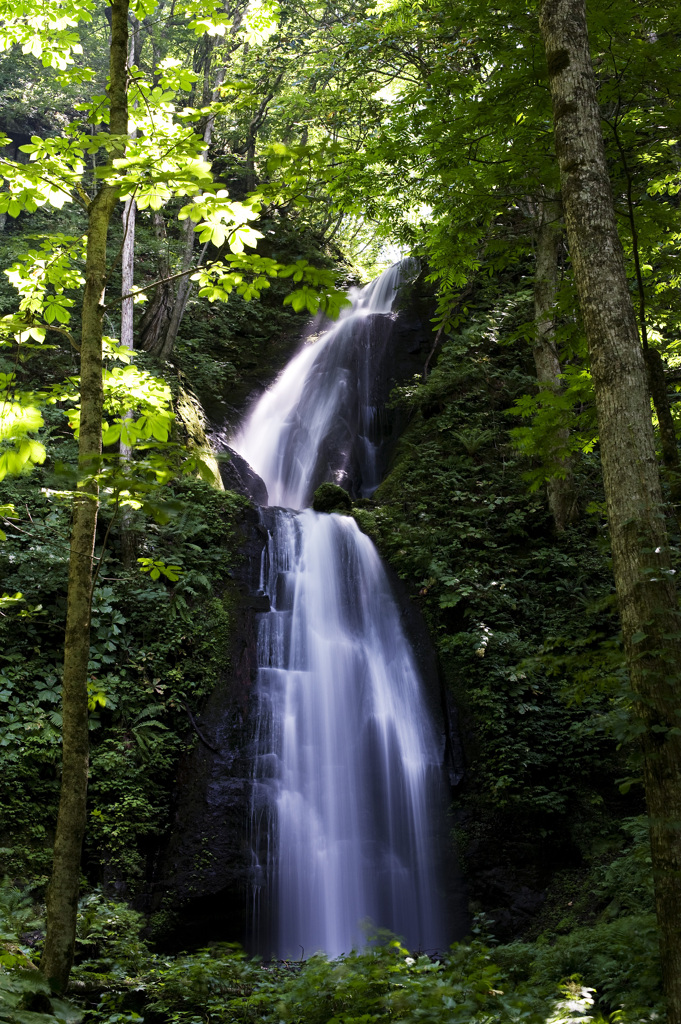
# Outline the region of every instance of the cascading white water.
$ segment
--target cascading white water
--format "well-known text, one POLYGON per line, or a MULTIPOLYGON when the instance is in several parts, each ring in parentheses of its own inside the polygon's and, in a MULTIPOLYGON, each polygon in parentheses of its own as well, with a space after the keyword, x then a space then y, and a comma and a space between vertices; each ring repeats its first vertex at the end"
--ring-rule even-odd
POLYGON ((297 957, 321 950, 334 957, 366 942, 362 921, 401 934, 412 949, 438 948, 447 940, 436 864, 441 816, 441 745, 424 700, 418 672, 383 565, 373 545, 350 517, 291 511, 310 495, 324 438, 343 409, 343 378, 334 389, 335 347, 348 348, 366 312, 390 311, 400 272, 393 267, 355 297, 351 315, 294 358, 270 392, 259 401, 233 447, 263 476, 272 500, 289 505, 264 512, 269 537, 261 583, 272 602, 272 611, 261 615, 258 642, 260 719, 253 804, 259 869, 271 891, 274 909, 268 952, 297 957))
POLYGON ((376 414, 369 392, 368 356, 373 347, 372 323, 377 314, 390 314, 401 279, 413 273, 415 261, 409 260, 391 267, 370 284, 354 294, 351 308, 315 343, 303 346, 289 363, 272 388, 262 396, 231 443, 267 485, 270 504, 298 509, 308 505, 317 484, 334 476, 333 482, 343 482, 339 476, 350 453, 350 442, 359 435, 363 456, 361 493, 370 494, 376 486, 372 431, 376 414))

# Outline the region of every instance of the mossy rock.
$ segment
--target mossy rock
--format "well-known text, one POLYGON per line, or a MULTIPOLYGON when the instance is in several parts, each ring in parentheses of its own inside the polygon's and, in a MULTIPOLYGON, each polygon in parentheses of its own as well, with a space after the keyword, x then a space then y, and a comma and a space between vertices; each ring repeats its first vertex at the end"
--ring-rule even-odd
POLYGON ((315 511, 327 513, 337 512, 335 513, 348 514, 352 509, 352 500, 348 492, 338 485, 331 483, 323 483, 318 487, 314 493, 312 507, 315 511))

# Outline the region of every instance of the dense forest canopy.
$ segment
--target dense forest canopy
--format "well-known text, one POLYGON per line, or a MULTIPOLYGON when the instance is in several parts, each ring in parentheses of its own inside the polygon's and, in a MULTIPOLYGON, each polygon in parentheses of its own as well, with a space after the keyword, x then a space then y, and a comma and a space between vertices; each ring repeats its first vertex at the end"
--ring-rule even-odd
MULTIPOLYGON (((3 0, 0 4, 0 305, 0 872, 0 1019, 25 1024, 80 1020, 355 1021, 681 1020, 681 747, 677 573, 681 494, 678 442, 681 371, 680 168, 681 12, 653 0, 544 0, 534 3, 289 0, 3 0), (385 479, 369 497, 336 495, 326 509, 352 515, 398 576, 437 653, 451 728, 451 865, 460 859, 469 895, 470 938, 431 958, 390 941, 338 960, 261 966, 237 948, 189 941, 186 911, 163 886, 182 779, 195 749, 212 747, 202 716, 229 677, 248 616, 263 610, 244 589, 246 550, 257 529, 253 495, 222 451, 252 399, 274 379, 305 332, 312 339, 349 304, 345 293, 382 270, 397 254, 418 259, 394 315, 421 339, 393 375, 384 414, 395 440, 385 479)), ((223 922, 222 941, 243 940, 237 919, 223 922)))

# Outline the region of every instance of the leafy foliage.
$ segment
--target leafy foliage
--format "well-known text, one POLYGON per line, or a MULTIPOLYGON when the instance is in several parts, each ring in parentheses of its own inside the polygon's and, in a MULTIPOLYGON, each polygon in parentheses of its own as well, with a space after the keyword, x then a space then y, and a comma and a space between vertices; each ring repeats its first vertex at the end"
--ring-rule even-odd
MULTIPOLYGON (((179 754, 190 741, 185 705, 195 707, 215 684, 229 642, 232 600, 229 573, 237 557, 237 538, 233 530, 246 503, 239 496, 217 491, 197 480, 175 486, 175 499, 182 498, 182 510, 164 527, 148 528, 142 547, 149 565, 163 565, 173 577, 123 569, 114 550, 109 550, 95 591, 92 619, 92 644, 88 674, 92 745, 90 849, 94 876, 125 878, 134 887, 144 879, 144 845, 159 843, 166 825, 171 777, 179 754), (181 560, 182 576, 171 568, 181 560)), ((50 858, 49 833, 55 812, 59 765, 61 646, 65 611, 63 595, 67 565, 68 506, 58 496, 36 493, 26 481, 24 514, 9 520, 8 538, 0 554, 4 581, 22 580, 24 600, 1 619, 0 701, 4 861, 13 878, 45 878, 50 858)), ((102 539, 109 523, 102 523, 102 539)))
POLYGON ((424 382, 422 376, 394 391, 393 400, 410 419, 389 473, 371 500, 357 503, 353 514, 404 581, 412 601, 425 617, 458 715, 462 747, 454 770, 465 773, 455 792, 456 835, 474 909, 485 909, 503 937, 540 928, 558 930, 567 915, 567 928, 594 922, 610 903, 613 914, 650 912, 650 902, 640 902, 641 877, 631 878, 632 901, 616 905, 603 886, 602 874, 621 846, 620 815, 639 812, 637 789, 623 800, 617 784, 639 776, 629 688, 621 648, 609 567, 596 453, 579 449, 574 464, 581 518, 562 537, 554 534, 544 496, 523 480, 540 465, 512 444, 513 404, 525 391, 531 374, 530 350, 513 341, 526 312, 522 301, 514 303, 522 263, 488 282, 479 282, 469 300, 469 321, 445 339, 438 363, 424 382), (532 911, 513 909, 520 892, 537 893, 532 911), (562 868, 566 871, 564 889, 558 888, 562 868))
MULTIPOLYGON (((104 443, 136 445, 135 478, 108 452, 96 475, 112 500, 101 520, 88 687, 93 753, 85 871, 89 883, 140 895, 167 823, 177 759, 195 740, 187 716, 215 686, 232 629, 240 499, 185 477, 166 487, 184 453, 174 408, 180 386, 194 388, 217 424, 234 420, 250 392, 268 381, 295 340, 300 313, 339 312, 337 242, 367 272, 388 238, 427 256, 442 354, 434 371, 394 395, 410 423, 387 481, 354 513, 401 576, 435 639, 448 685, 462 713, 467 774, 456 795, 457 828, 474 902, 490 904, 478 881, 494 861, 548 892, 543 920, 552 938, 506 946, 461 945, 435 963, 389 945, 330 964, 317 956, 301 967, 260 964, 227 947, 174 958, 153 954, 139 937, 140 917, 98 890, 87 893, 81 911, 78 969, 97 994, 84 1002, 93 1021, 171 1020, 340 1022, 600 1019, 647 1020, 655 1010, 658 988, 645 829, 636 792, 620 793, 639 773, 610 582, 589 371, 567 256, 556 314, 556 339, 563 366, 562 389, 537 393, 529 360, 534 331, 531 282, 534 225, 557 184, 544 72, 533 13, 526 5, 373 3, 237 4, 231 25, 222 4, 184 0, 169 10, 151 0, 132 3, 142 26, 141 67, 131 70, 131 98, 138 135, 112 169, 101 166, 111 149, 102 57, 107 28, 99 5, 68 0, 51 19, 49 47, 36 29, 33 6, 7 4, 0 76, 6 131, 30 139, 17 162, 2 157, 3 266, 0 386, 0 572, 0 741, 3 865, 9 873, 5 920, 17 927, 31 920, 49 868, 59 771, 60 679, 71 474, 52 475, 58 462, 71 463, 76 429, 78 302, 84 255, 79 191, 113 179, 138 202, 138 276, 157 278, 153 214, 166 213, 171 270, 179 268, 184 235, 175 221, 192 222, 210 257, 193 275, 199 287, 181 329, 174 366, 157 367, 143 356, 128 366, 114 340, 105 345, 107 408, 104 443), (582 520, 562 539, 554 538, 540 488, 565 454, 573 455, 582 520), (123 565, 117 514, 127 495, 141 552, 134 571, 123 565), (214 118, 212 180, 200 136, 207 118, 214 118), (549 442, 558 424, 570 426, 565 452, 549 442), (224 75, 219 95, 205 97, 215 67, 224 75), (34 57, 47 69, 39 83, 30 68, 34 57), (137 505, 158 516, 154 523, 134 515, 137 505)), ((649 341, 675 362, 678 319, 677 11, 619 1, 590 5, 592 36, 614 188, 633 285, 637 248, 649 341)), ((0 974, 4 1018, 39 1024, 20 1004, 41 991, 34 976, 0 974)), ((106 314, 116 334, 118 310, 112 300, 106 314)))
POLYGON ((389 936, 381 936, 370 950, 329 961, 320 955, 298 963, 265 964, 248 958, 236 947, 225 945, 173 957, 153 955, 132 934, 136 928, 128 910, 128 946, 119 936, 127 913, 120 904, 99 902, 93 919, 92 904, 82 906, 79 917, 80 944, 100 945, 97 959, 83 961, 76 970, 76 978, 92 984, 96 978, 104 993, 97 1007, 88 1011, 94 1022, 125 1014, 133 991, 143 1001, 144 1016, 182 1024, 203 1019, 226 1024, 300 1024, 386 1024, 390 1021, 507 1024, 520 1019, 533 1024, 577 1020, 601 1024, 614 1009, 624 1024, 653 1020, 660 1010, 654 940, 648 919, 632 918, 613 926, 599 926, 577 944, 561 940, 553 947, 540 943, 490 947, 478 939, 456 945, 436 959, 410 952, 389 936), (577 964, 583 969, 583 975, 559 973, 577 964), (602 990, 596 992, 593 981, 602 982, 602 990))

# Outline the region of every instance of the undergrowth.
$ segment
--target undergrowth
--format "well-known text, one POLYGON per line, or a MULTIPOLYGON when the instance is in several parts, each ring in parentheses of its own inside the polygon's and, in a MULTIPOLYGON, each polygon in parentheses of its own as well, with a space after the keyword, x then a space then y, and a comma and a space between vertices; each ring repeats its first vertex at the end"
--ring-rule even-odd
POLYGON ((3 920, 5 952, 0 955, 0 1020, 13 1024, 48 1024, 56 1019, 70 1024, 81 1019, 98 1024, 156 1024, 399 1024, 552 1024, 561 1021, 630 1024, 657 1019, 662 1012, 654 925, 651 916, 626 917, 549 941, 495 945, 489 938, 475 937, 433 958, 410 952, 391 936, 378 935, 369 948, 332 961, 320 955, 298 962, 266 962, 246 956, 238 947, 226 944, 176 956, 154 954, 141 936, 143 917, 96 892, 83 899, 79 913, 77 955, 68 1001, 56 1001, 40 1019, 22 1009, 22 1001, 47 991, 30 959, 37 955, 10 932, 12 924, 20 924, 32 901, 6 884, 0 888, 0 905, 7 909, 3 920))

